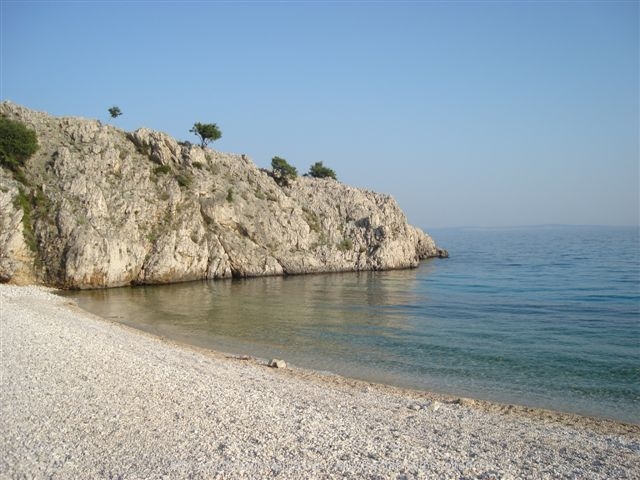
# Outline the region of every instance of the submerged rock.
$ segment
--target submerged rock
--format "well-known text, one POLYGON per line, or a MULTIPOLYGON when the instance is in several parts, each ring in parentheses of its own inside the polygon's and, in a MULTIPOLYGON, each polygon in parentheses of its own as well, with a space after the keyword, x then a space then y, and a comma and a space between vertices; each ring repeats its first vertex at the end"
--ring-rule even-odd
POLYGON ((392 197, 348 186, 331 179, 297 178, 290 186, 280 187, 266 170, 259 169, 244 155, 227 154, 178 141, 163 133, 140 128, 131 134, 97 121, 77 118, 58 118, 6 102, 0 104, 0 115, 21 121, 36 131, 40 148, 26 164, 20 180, 11 171, 0 167, 0 281, 38 282, 62 288, 96 288, 138 284, 152 284, 204 279, 344 271, 374 270, 416 267, 422 258, 445 256, 425 232, 410 225, 392 197), (18 200, 21 190, 28 203, 29 216, 18 200))

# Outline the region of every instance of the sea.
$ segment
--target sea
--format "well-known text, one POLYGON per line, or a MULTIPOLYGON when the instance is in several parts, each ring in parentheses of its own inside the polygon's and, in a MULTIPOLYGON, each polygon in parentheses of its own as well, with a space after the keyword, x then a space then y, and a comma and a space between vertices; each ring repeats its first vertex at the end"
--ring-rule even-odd
POLYGON ((231 354, 280 359, 302 368, 401 387, 580 414, 640 425, 640 229, 636 227, 551 226, 534 227, 429 229, 437 244, 450 252, 450 259, 426 259, 418 268, 406 270, 204 281, 161 286, 143 286, 66 293, 90 312, 163 337, 231 354))

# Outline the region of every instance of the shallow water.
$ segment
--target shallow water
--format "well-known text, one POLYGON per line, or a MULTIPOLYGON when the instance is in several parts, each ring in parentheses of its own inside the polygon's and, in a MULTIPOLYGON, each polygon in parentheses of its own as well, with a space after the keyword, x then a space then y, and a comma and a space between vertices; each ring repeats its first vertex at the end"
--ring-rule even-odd
POLYGON ((388 272, 371 272, 217 281, 70 293, 84 309, 140 329, 207 348, 268 358, 279 357, 298 366, 407 387, 609 418, 640 424, 640 245, 638 228, 540 227, 536 228, 438 230, 431 232, 438 243, 451 251, 450 259, 424 261, 419 269, 388 272))

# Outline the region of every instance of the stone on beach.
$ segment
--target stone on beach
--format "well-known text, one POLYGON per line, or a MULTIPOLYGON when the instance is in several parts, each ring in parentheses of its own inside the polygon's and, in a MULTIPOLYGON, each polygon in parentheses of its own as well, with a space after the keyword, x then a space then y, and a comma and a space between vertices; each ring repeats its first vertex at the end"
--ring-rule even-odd
POLYGON ((286 369, 287 365, 285 361, 280 359, 273 359, 269 361, 268 366, 273 368, 282 369, 286 369))

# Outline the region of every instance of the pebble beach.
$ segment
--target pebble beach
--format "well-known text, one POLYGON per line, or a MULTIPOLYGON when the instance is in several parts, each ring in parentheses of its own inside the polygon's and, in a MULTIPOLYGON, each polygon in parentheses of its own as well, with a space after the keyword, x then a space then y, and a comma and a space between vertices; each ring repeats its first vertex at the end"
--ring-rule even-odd
POLYGON ((640 479, 640 426, 606 420, 389 387, 296 368, 270 368, 264 360, 198 349, 146 334, 84 312, 73 303, 45 288, 0 285, 0 478, 220 478, 323 478, 580 479, 640 479))

